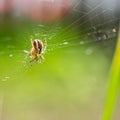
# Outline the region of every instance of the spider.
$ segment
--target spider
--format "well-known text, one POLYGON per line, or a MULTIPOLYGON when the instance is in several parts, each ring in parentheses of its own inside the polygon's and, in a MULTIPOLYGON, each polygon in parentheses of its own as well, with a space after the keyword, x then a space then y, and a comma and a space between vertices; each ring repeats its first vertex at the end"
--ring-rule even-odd
POLYGON ((47 44, 46 37, 44 40, 44 44, 41 40, 37 39, 33 40, 32 36, 31 38, 30 41, 31 39, 31 44, 32 48, 31 48, 30 52, 29 52, 25 50, 23 51, 28 54, 29 54, 29 55, 32 59, 31 58, 30 63, 35 62, 39 62, 40 63, 44 60, 44 56, 43 55, 45 52, 47 44))

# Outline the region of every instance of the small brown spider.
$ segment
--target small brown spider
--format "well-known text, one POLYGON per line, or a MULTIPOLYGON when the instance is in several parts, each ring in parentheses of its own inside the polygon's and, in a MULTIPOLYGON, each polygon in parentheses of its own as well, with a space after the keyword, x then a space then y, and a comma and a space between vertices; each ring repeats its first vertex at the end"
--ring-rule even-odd
POLYGON ((28 54, 29 54, 32 59, 31 61, 30 59, 30 63, 36 61, 40 62, 41 63, 44 59, 43 53, 44 54, 46 49, 47 43, 46 39, 44 39, 45 42, 44 43, 40 40, 38 39, 32 40, 32 36, 31 39, 30 38, 32 47, 30 51, 31 52, 25 51, 24 52, 28 54))

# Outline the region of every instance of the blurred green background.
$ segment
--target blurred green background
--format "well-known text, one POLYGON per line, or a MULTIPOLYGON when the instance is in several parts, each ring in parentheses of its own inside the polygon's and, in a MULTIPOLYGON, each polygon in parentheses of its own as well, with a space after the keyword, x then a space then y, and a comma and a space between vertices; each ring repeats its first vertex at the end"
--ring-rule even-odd
MULTIPOLYGON (((77 23, 72 26, 67 26, 72 24, 74 19, 68 18, 57 22, 53 24, 44 25, 39 23, 36 23, 27 19, 21 18, 16 18, 9 16, 3 16, 3 17, 0 23, 0 89, 0 120, 100 120, 104 108, 109 80, 108 77, 110 72, 112 61, 114 55, 117 35, 113 38, 106 40, 97 40, 93 37, 87 37, 87 33, 83 33, 83 29, 89 27, 87 26, 79 28, 77 23), (44 54, 45 59, 42 64, 36 63, 29 65, 29 56, 24 53, 24 50, 30 50, 31 48, 30 38, 31 34, 35 39, 39 39, 43 40, 45 35, 47 40, 47 47, 45 55, 44 54)), ((118 120, 117 116, 115 120, 118 120)))

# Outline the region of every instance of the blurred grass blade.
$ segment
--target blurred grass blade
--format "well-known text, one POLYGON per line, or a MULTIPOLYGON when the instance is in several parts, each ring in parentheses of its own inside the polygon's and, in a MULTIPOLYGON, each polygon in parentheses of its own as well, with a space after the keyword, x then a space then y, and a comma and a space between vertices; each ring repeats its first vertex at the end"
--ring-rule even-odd
POLYGON ((113 114, 116 103, 118 96, 119 89, 120 85, 120 30, 119 32, 117 44, 116 50, 112 66, 110 77, 109 87, 108 90, 108 94, 107 98, 104 112, 103 116, 103 120, 113 120, 112 117, 113 119, 113 114))

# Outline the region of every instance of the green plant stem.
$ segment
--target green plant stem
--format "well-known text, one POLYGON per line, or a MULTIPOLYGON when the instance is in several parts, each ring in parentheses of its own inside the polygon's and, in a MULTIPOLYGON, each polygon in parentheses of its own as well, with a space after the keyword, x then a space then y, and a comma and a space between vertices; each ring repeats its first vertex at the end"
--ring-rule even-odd
POLYGON ((105 107, 104 111, 103 118, 102 120, 113 120, 113 114, 116 104, 116 103, 118 96, 120 85, 120 31, 119 34, 117 43, 117 47, 116 49, 114 58, 111 71, 110 77, 110 81, 108 90, 108 94, 105 107))

